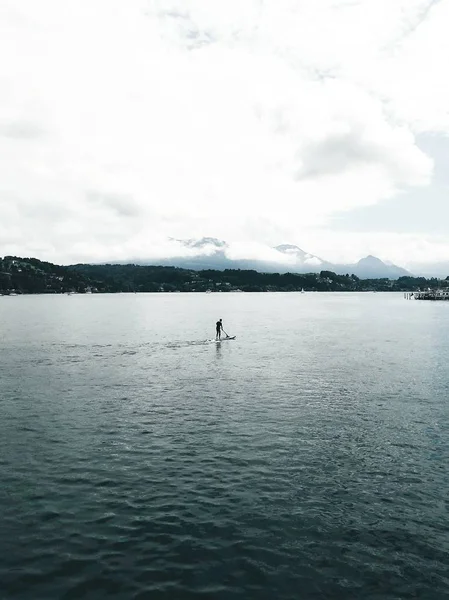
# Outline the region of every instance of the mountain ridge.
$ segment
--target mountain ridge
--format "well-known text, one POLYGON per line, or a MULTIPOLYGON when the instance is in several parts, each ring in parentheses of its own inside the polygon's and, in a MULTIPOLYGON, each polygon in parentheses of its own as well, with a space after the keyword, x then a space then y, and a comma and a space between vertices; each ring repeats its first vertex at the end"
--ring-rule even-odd
POLYGON ((445 280, 405 277, 396 280, 380 279, 363 280, 354 275, 338 275, 333 272, 324 270, 319 273, 297 274, 262 273, 254 270, 207 270, 197 271, 173 267, 153 266, 145 266, 132 264, 92 264, 58 265, 33 258, 26 258, 14 256, 6 256, 0 259, 0 296, 16 296, 20 294, 67 294, 141 292, 297 292, 303 291, 324 292, 409 291, 446 288, 449 284, 449 277, 445 280))
POLYGON ((198 239, 174 240, 187 250, 198 250, 200 253, 187 256, 182 255, 164 259, 136 260, 136 264, 149 264, 187 268, 195 270, 208 269, 224 270, 229 269, 250 269, 270 273, 276 272, 283 273, 291 272, 300 274, 309 273, 317 273, 324 269, 343 275, 348 273, 363 278, 383 278, 396 279, 402 276, 412 276, 409 271, 392 263, 387 264, 377 257, 371 255, 361 258, 358 262, 345 264, 333 263, 308 252, 293 244, 282 244, 269 249, 272 253, 278 253, 278 257, 274 254, 272 260, 253 258, 230 258, 227 253, 231 247, 226 241, 211 237, 205 237, 198 239))

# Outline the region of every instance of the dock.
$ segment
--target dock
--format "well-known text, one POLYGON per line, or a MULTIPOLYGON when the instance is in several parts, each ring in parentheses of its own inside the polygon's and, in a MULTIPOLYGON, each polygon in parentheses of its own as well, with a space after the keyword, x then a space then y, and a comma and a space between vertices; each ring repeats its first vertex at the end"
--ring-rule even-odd
POLYGON ((439 301, 449 301, 449 289, 443 289, 441 290, 433 290, 410 292, 404 292, 404 298, 406 299, 439 301))

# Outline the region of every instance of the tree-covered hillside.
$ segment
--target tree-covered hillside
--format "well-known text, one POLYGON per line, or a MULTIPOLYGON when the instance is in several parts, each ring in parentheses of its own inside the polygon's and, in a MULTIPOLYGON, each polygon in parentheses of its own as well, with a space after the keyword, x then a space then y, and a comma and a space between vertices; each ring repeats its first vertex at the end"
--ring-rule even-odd
POLYGON ((172 267, 128 265, 98 265, 80 264, 69 266, 61 266, 31 258, 7 256, 0 260, 0 294, 67 293, 142 292, 198 292, 203 291, 222 292, 241 291, 245 292, 280 291, 379 291, 414 291, 420 289, 436 289, 449 286, 449 277, 445 280, 408 277, 402 277, 396 280, 382 279, 360 279, 354 275, 338 275, 331 271, 322 271, 318 274, 292 274, 262 273, 252 270, 209 270, 197 271, 172 267))

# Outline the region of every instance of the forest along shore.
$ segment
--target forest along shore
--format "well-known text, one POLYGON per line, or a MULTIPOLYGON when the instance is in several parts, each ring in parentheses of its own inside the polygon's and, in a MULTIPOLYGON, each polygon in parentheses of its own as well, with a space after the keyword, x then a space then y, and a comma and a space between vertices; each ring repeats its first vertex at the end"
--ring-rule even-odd
POLYGON ((394 279, 361 279, 353 274, 340 275, 330 271, 303 274, 289 273, 261 273, 254 270, 194 270, 163 266, 145 266, 130 264, 105 264, 101 265, 81 264, 62 266, 32 258, 24 258, 9 256, 0 259, 0 295, 58 293, 102 293, 135 292, 249 292, 328 291, 374 291, 413 292, 424 290, 449 290, 449 276, 445 279, 404 276, 394 279))

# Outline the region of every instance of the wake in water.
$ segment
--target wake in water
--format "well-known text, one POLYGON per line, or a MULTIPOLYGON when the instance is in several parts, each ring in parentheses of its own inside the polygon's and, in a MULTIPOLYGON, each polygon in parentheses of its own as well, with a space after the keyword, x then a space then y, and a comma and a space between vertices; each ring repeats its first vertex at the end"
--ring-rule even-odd
POLYGON ((219 339, 212 338, 212 339, 201 340, 179 341, 166 343, 161 345, 162 347, 167 348, 179 349, 194 346, 204 346, 204 345, 220 343, 224 341, 231 341, 235 340, 235 336, 226 337, 219 339))

